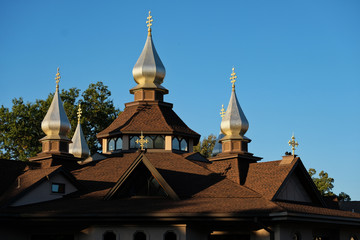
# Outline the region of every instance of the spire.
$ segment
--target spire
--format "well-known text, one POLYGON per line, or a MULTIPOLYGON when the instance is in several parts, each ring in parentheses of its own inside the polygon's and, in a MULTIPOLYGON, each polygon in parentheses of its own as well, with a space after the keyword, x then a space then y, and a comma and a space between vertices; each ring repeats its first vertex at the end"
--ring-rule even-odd
POLYGON ((64 109, 63 104, 59 95, 59 82, 61 77, 59 72, 59 68, 57 68, 57 72, 55 80, 56 80, 56 90, 52 102, 48 111, 45 117, 42 122, 41 127, 43 131, 46 135, 42 140, 69 140, 67 135, 71 128, 71 126, 64 109))
MULTIPOLYGON (((222 130, 220 130, 219 134, 215 142, 215 143, 211 156, 213 157, 222 152, 222 143, 221 145, 220 141, 224 136, 224 134, 220 131, 222 130)), ((222 109, 221 107, 220 114, 220 115, 222 119, 225 115, 225 111, 223 103, 222 105, 222 109)))
POLYGON ((80 121, 82 112, 81 105, 82 104, 79 104, 77 116, 78 116, 78 121, 76 129, 72 139, 72 143, 69 146, 69 152, 75 156, 75 157, 82 158, 86 158, 90 156, 90 152, 86 141, 83 133, 80 121))
POLYGON ((235 83, 237 77, 233 67, 232 70, 231 77, 230 77, 232 85, 232 91, 228 107, 224 116, 221 123, 221 130, 225 137, 221 140, 250 140, 243 135, 248 131, 249 124, 241 108, 236 95, 235 88, 235 83))
POLYGON ((150 97, 150 100, 158 100, 154 91, 161 93, 161 96, 168 93, 168 90, 161 85, 166 73, 165 68, 161 60, 158 55, 152 40, 151 29, 152 24, 153 20, 150 14, 151 12, 149 11, 148 21, 146 22, 148 27, 148 34, 146 42, 141 54, 136 63, 133 69, 133 76, 135 81, 138 85, 130 90, 130 93, 135 94, 135 100, 146 100, 144 96, 146 94, 142 94, 141 93, 142 97, 136 96, 136 92, 138 92, 141 90, 152 90, 153 92, 152 97, 150 97))

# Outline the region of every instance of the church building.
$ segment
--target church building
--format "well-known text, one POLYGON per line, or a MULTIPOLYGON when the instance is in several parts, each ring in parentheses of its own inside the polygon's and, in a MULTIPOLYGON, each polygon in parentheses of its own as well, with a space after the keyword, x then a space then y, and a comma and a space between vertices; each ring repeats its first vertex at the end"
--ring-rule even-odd
MULTIPOLYGON (((91 156, 80 124, 81 105, 78 112, 79 121, 73 137, 69 138, 70 125, 59 94, 60 73, 58 68, 56 76, 56 87, 54 97, 41 126, 46 136, 41 139, 42 151, 28 161, 0 160, 0 239, 23 240, 288 240, 360 240, 360 213, 339 210, 327 203, 318 191, 301 160, 294 152, 275 161, 263 161, 248 150, 252 140, 245 136, 249 123, 239 103, 236 93, 236 75, 234 67, 230 76, 232 85, 227 108, 222 110, 221 131, 211 158, 206 158, 193 150, 200 140, 200 135, 186 124, 173 110, 173 104, 165 101, 165 95, 170 92, 162 85, 166 74, 165 68, 155 48, 151 33, 152 19, 149 11, 147 37, 144 48, 132 71, 136 86, 129 90, 135 100, 125 104, 125 109, 109 126, 96 134, 103 151, 91 156)), ((297 144, 294 138, 289 143, 294 149, 297 144)))

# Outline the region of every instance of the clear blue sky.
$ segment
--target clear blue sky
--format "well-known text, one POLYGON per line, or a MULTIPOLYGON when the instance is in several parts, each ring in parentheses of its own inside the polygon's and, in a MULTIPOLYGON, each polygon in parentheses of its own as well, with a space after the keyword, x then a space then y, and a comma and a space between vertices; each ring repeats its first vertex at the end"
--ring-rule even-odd
POLYGON ((219 133, 221 104, 227 106, 231 91, 230 77, 231 67, 235 67, 238 77, 236 87, 240 104, 251 125, 246 135, 253 140, 248 149, 264 161, 279 160, 284 153, 290 149, 287 143, 294 131, 300 145, 297 152, 307 168, 327 171, 335 180, 334 193, 346 192, 355 200, 360 200, 360 159, 359 155, 360 143, 360 4, 358 0, 334 0, 271 1, 267 0, 245 1, 107 1, 0 0, 0 79, 1 87, 0 104, 11 108, 11 99, 21 97, 26 101, 42 99, 55 90, 55 75, 57 66, 61 68, 61 88, 77 87, 83 90, 91 83, 102 80, 111 90, 114 103, 122 110, 125 103, 133 100, 133 95, 129 94, 129 89, 135 86, 132 76, 132 69, 143 48, 147 33, 145 20, 150 9, 154 17, 153 40, 167 71, 163 85, 171 92, 164 99, 174 104, 174 109, 189 126, 203 136, 219 133))

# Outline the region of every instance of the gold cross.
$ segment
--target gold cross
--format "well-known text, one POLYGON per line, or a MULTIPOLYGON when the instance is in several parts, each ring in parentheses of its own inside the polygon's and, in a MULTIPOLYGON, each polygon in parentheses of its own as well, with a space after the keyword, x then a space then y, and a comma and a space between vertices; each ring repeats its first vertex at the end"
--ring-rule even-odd
POLYGON ((225 114, 225 111, 223 103, 222 106, 220 113, 221 118, 223 118, 225 114))
POLYGON ((144 150, 144 143, 148 143, 148 141, 146 138, 144 141, 144 137, 142 132, 141 131, 140 141, 138 138, 136 141, 137 144, 140 144, 141 150, 144 150))
POLYGON ((149 16, 146 18, 149 20, 146 21, 148 29, 148 33, 151 34, 151 28, 153 20, 151 15, 151 11, 149 11, 149 16))
POLYGON ((295 141, 295 140, 294 133, 291 139, 293 140, 289 140, 288 144, 290 145, 288 146, 292 146, 292 155, 295 155, 295 149, 296 151, 295 147, 299 147, 297 146, 299 145, 297 141, 295 141))
POLYGON ((81 103, 80 104, 79 102, 77 115, 78 119, 78 123, 80 123, 80 119, 82 114, 81 103))
POLYGON ((234 73, 234 68, 233 66, 231 75, 230 79, 232 84, 232 88, 235 88, 235 84, 236 80, 237 77, 235 71, 234 73))
POLYGON ((55 76, 56 84, 57 89, 59 86, 60 79, 61 77, 59 71, 59 66, 57 69, 56 78, 55 76))

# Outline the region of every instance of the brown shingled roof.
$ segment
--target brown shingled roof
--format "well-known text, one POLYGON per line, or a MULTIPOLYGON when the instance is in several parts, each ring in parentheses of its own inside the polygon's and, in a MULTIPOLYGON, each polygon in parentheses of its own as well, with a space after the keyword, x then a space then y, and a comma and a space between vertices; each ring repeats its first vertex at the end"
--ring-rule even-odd
POLYGON ((52 167, 41 169, 28 170, 22 174, 17 177, 12 183, 8 190, 5 194, 0 197, 0 203, 3 204, 7 202, 13 202, 28 191, 47 176, 48 176, 60 168, 62 167, 60 166, 54 166, 56 167, 52 167))
POLYGON ((295 164, 298 160, 298 158, 295 160, 291 162, 293 163, 280 165, 281 160, 279 161, 252 163, 250 164, 248 173, 245 185, 246 186, 256 191, 269 200, 272 200, 274 196, 277 192, 290 172, 293 168, 295 164))
POLYGON ((106 129, 97 134, 98 138, 114 135, 121 133, 131 134, 132 133, 139 133, 140 130, 146 133, 163 133, 172 134, 189 135, 197 138, 201 138, 199 134, 189 128, 179 117, 172 109, 172 105, 163 103, 164 104, 147 104, 133 105, 127 106, 121 114, 115 119, 113 123, 109 125, 106 129))

